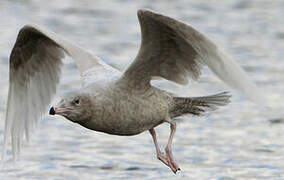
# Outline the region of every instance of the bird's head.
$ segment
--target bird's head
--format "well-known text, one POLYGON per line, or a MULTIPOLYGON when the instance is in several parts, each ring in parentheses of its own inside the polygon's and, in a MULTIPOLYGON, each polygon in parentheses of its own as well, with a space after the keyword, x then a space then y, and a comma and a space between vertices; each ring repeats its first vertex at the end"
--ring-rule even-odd
POLYGON ((68 96, 66 97, 61 99, 61 101, 57 104, 51 107, 49 113, 51 115, 60 115, 64 117, 73 122, 81 124, 86 122, 90 120, 92 116, 92 103, 88 94, 77 94, 75 95, 68 96))

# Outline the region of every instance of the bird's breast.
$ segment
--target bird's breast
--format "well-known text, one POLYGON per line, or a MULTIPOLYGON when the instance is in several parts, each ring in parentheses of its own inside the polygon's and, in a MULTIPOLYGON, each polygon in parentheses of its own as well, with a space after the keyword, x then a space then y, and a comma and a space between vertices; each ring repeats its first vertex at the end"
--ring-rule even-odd
POLYGON ((135 135, 154 127, 162 123, 168 111, 168 100, 164 99, 159 96, 143 97, 135 96, 119 92, 121 93, 112 94, 112 96, 106 96, 101 98, 94 112, 94 118, 85 125, 82 125, 90 129, 107 133, 111 134, 122 135, 135 135))

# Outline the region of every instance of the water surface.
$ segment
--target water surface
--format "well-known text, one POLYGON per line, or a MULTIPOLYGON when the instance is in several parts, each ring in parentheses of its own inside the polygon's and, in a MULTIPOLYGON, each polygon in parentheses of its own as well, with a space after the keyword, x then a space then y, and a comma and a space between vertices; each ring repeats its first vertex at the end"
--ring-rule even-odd
MULTIPOLYGON (((174 175, 169 169, 156 159, 154 146, 148 132, 132 137, 119 137, 91 131, 70 122, 63 118, 46 116, 41 122, 29 145, 25 145, 20 161, 13 165, 10 155, 4 170, 0 172, 0 179, 190 179, 284 179, 284 121, 283 117, 284 99, 284 71, 284 1, 279 0, 269 1, 261 0, 257 1, 233 0, 207 1, 203 0, 197 1, 178 0, 174 1, 123 1, 85 0, 81 1, 71 0, 28 1, 16 0, 1 0, 0 5, 0 125, 0 151, 2 151, 4 120, 8 87, 8 58, 18 32, 23 25, 30 23, 43 25, 65 37, 88 49, 108 63, 120 69, 124 69, 135 57, 140 45, 140 31, 136 13, 138 8, 148 8, 158 11, 189 23, 212 39, 235 57, 252 79, 260 87, 259 91, 266 91, 269 97, 268 101, 263 103, 271 108, 263 108, 251 102, 245 97, 234 91, 231 104, 203 118, 183 117, 178 120, 178 127, 173 146, 174 155, 182 170, 178 175, 174 175)), ((199 82, 183 87, 165 83, 158 85, 183 95, 204 95, 230 89, 220 82, 212 73, 205 69, 204 73, 199 82)), ((58 96, 78 89, 80 83, 78 70, 68 57, 65 62, 64 72, 59 89, 58 96)), ((165 124, 157 128, 159 142, 163 145, 167 142, 169 127, 165 124)))

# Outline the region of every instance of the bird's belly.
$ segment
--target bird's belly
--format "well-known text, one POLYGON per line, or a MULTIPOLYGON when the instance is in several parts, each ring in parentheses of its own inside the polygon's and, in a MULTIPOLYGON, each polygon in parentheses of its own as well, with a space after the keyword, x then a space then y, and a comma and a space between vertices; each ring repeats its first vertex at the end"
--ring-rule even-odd
POLYGON ((131 122, 126 124, 127 125, 120 125, 118 124, 114 125, 113 124, 111 128, 102 130, 102 132, 104 132, 110 134, 125 136, 128 136, 135 135, 139 134, 156 126, 162 123, 163 121, 164 120, 152 121, 147 121, 150 123, 144 124, 139 123, 140 120, 130 119, 131 122))
POLYGON ((118 117, 114 118, 110 117, 109 118, 104 120, 107 121, 103 124, 98 124, 98 123, 94 121, 90 121, 85 123, 78 123, 81 125, 91 130, 102 132, 115 135, 128 136, 135 135, 139 134, 156 126, 162 123, 164 119, 142 119, 125 117, 122 119, 123 117, 118 117))
POLYGON ((160 115, 152 116, 151 117, 151 113, 147 114, 141 113, 141 111, 135 110, 133 110, 126 115, 122 113, 122 114, 111 117, 113 116, 111 116, 107 119, 105 119, 107 128, 103 128, 103 132, 111 134, 122 135, 135 135, 141 133, 154 127, 162 123, 164 119, 160 117, 158 116, 160 115))
POLYGON ((88 123, 86 127, 93 130, 98 131, 104 132, 109 134, 124 135, 135 135, 152 128, 162 123, 167 114, 168 110, 167 103, 160 100, 156 100, 154 99, 150 100, 137 98, 120 98, 113 101, 115 99, 104 100, 105 104, 101 108, 99 115, 96 115, 95 119, 88 123), (98 117, 102 118, 98 121, 98 117))
POLYGON ((163 121, 163 119, 146 119, 130 118, 123 121, 124 125, 120 125, 114 126, 115 130, 111 132, 107 132, 111 134, 113 132, 118 135, 134 135, 139 134, 156 126, 162 123, 163 121))

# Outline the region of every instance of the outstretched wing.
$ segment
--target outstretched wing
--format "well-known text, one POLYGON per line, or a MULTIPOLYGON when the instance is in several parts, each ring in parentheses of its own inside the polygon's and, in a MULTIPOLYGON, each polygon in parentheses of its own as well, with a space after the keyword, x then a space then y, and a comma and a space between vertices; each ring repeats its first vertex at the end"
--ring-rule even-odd
POLYGON ((113 69, 105 64, 100 60, 84 50, 69 42, 59 37, 54 33, 36 25, 25 25, 20 31, 10 56, 9 90, 6 115, 4 141, 4 145, 2 155, 2 159, 4 161, 9 135, 11 135, 13 155, 15 157, 20 152, 20 148, 24 137, 28 140, 31 132, 37 123, 38 120, 47 109, 47 107, 50 103, 52 98, 56 91, 56 87, 59 81, 60 71, 62 63, 61 59, 64 58, 64 52, 71 56, 74 60, 80 72, 83 80, 85 75, 84 73, 91 69, 95 71, 96 67, 101 72, 105 69, 113 69))
POLYGON ((190 76, 193 80, 197 80, 201 73, 201 69, 203 65, 207 65, 219 78, 232 87, 242 91, 251 98, 255 100, 260 100, 261 96, 257 93, 255 85, 251 83, 243 70, 236 63, 231 57, 226 54, 211 41, 199 32, 189 25, 157 13, 146 10, 139 10, 138 13, 142 36, 142 40, 139 52, 135 60, 124 73, 124 80, 126 79, 127 85, 132 89, 148 88, 152 77, 157 76, 162 77, 168 80, 181 84, 187 84, 190 76))

